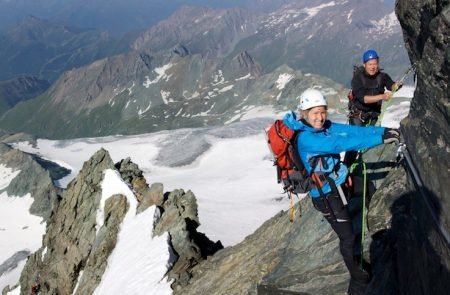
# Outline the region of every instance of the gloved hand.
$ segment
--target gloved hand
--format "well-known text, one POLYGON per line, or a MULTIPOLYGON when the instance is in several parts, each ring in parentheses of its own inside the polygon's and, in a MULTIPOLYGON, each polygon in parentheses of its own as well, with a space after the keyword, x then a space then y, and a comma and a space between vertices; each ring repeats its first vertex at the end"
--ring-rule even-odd
POLYGON ((388 144, 392 143, 397 144, 399 144, 400 140, 400 133, 398 129, 389 128, 385 128, 383 135, 382 134, 383 143, 388 144))
POLYGON ((393 93, 394 92, 395 92, 402 88, 403 84, 402 82, 398 81, 394 83, 391 88, 393 93))

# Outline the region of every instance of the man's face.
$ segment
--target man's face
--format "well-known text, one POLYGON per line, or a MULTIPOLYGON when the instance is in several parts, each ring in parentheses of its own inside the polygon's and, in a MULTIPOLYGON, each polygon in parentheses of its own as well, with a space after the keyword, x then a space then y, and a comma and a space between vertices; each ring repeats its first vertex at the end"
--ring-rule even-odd
POLYGON ((370 60, 365 63, 364 62, 364 67, 367 74, 371 76, 375 75, 378 71, 379 66, 379 62, 378 59, 374 59, 370 60))

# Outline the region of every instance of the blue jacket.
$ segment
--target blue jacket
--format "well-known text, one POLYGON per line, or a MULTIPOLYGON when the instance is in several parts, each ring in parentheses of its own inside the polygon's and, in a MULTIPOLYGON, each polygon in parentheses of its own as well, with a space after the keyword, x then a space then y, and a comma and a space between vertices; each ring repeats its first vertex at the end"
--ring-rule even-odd
MULTIPOLYGON (((297 130, 301 131, 297 143, 300 157, 309 173, 312 169, 310 161, 314 156, 322 156, 327 165, 322 165, 320 160, 314 170, 316 172, 322 172, 328 175, 335 181, 336 185, 340 185, 345 182, 348 174, 348 168, 342 163, 340 163, 340 157, 339 153, 346 151, 367 149, 378 145, 382 143, 382 136, 385 128, 372 126, 364 127, 360 127, 351 125, 336 123, 327 120, 322 128, 317 130, 310 126, 304 124, 296 119, 295 113, 291 112, 286 114, 283 120, 284 124, 293 130, 297 130), (331 174, 335 169, 335 165, 339 169, 331 174)), ((316 189, 312 189, 310 192, 311 197, 319 197, 321 193, 316 189)), ((327 194, 332 191, 328 183, 322 187, 323 192, 327 194)))

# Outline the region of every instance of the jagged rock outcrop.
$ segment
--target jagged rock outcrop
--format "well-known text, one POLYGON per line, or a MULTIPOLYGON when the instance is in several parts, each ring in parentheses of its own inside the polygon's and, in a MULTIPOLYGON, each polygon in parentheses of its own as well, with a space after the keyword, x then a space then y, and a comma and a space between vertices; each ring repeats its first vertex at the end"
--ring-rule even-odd
POLYGON ((169 233, 173 250, 177 256, 176 262, 168 274, 168 278, 173 281, 172 288, 181 290, 187 283, 191 277, 191 272, 192 268, 203 260, 208 256, 213 254, 223 248, 221 241, 213 242, 203 234, 195 231, 200 224, 195 196, 191 191, 176 190, 172 192, 163 194, 163 185, 159 183, 154 183, 149 188, 145 179, 136 164, 132 163, 128 158, 116 164, 116 166, 124 180, 132 186, 140 203, 139 204, 138 212, 142 211, 150 206, 155 205, 159 206, 162 213, 154 229, 154 235, 161 235, 166 232, 169 233))
POLYGON ((48 224, 41 249, 30 255, 20 279, 21 294, 28 294, 33 285, 38 285, 41 294, 92 294, 99 285, 108 265, 108 258, 117 245, 119 232, 124 219, 130 209, 130 201, 122 193, 108 197, 101 208, 102 193, 103 189, 102 184, 106 171, 113 170, 119 172, 123 182, 127 183, 134 193, 138 202, 136 214, 140 214, 151 206, 157 205, 160 209, 156 211, 159 215, 155 224, 148 224, 149 227, 155 227, 154 235, 162 234, 166 231, 170 233, 170 243, 176 256, 169 274, 174 285, 183 283, 183 276, 188 276, 191 267, 222 247, 219 241, 214 243, 196 231, 198 224, 197 207, 194 195, 190 192, 176 191, 164 196, 161 184, 154 184, 149 187, 137 165, 126 159, 114 165, 107 151, 102 148, 85 163, 77 178, 70 183, 60 199, 48 224), (98 215, 103 210, 103 224, 99 224, 98 215))
POLYGON ((263 74, 263 71, 261 67, 247 51, 243 51, 235 57, 234 58, 241 69, 243 69, 247 70, 250 75, 257 78, 263 74))
MULTIPOLYGON (((44 218, 44 220, 48 220, 54 208, 56 200, 61 191, 54 186, 50 171, 45 169, 42 165, 45 162, 38 163, 42 160, 35 156, 32 156, 11 148, 5 144, 0 143, 0 163, 15 170, 20 170, 20 172, 11 182, 7 187, 1 190, 7 192, 8 196, 17 196, 22 197, 29 193, 30 193, 34 201, 30 208, 30 213, 44 218)), ((57 170, 61 173, 66 173, 62 170, 57 170)))
MULTIPOLYGON (((116 230, 112 232, 101 228, 97 239, 96 226, 96 210, 99 206, 101 198, 101 189, 100 185, 104 170, 114 168, 114 164, 105 150, 101 150, 85 163, 77 179, 71 182, 58 205, 52 218, 48 225, 42 248, 31 255, 22 273, 20 281, 22 295, 29 292, 34 284, 39 284, 43 293, 50 293, 71 294, 74 289, 80 271, 86 268, 86 275, 94 278, 98 281, 101 277, 102 272, 106 266, 106 258, 112 250, 117 234, 117 228, 124 215, 124 210, 118 212, 110 219, 115 221, 111 228, 116 230)), ((122 195, 107 201, 115 203, 125 202, 122 195)), ((105 227, 109 227, 109 222, 105 222, 105 227)), ((93 285, 86 282, 82 285, 93 285)))

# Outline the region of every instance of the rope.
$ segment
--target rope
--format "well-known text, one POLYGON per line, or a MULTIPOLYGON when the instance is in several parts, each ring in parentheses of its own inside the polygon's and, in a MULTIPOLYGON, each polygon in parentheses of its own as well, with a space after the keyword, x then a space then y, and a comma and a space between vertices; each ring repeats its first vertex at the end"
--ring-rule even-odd
POLYGON ((361 262, 360 260, 361 267, 362 269, 363 263, 364 244, 365 234, 365 229, 366 203, 366 176, 366 166, 364 161, 362 161, 363 169, 363 195, 362 214, 362 221, 361 240, 361 262))
POLYGON ((382 109, 377 122, 376 122, 375 126, 381 126, 381 123, 383 119, 385 113, 388 107, 389 106, 391 105, 393 98, 394 93, 398 90, 394 90, 396 91, 392 91, 390 99, 387 101, 383 101, 382 104, 382 109))

